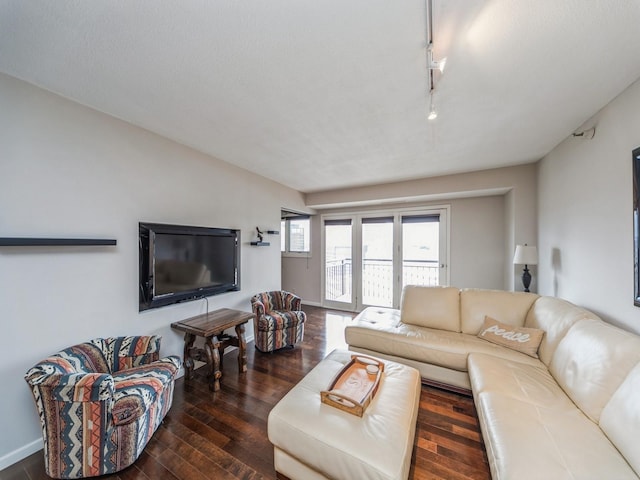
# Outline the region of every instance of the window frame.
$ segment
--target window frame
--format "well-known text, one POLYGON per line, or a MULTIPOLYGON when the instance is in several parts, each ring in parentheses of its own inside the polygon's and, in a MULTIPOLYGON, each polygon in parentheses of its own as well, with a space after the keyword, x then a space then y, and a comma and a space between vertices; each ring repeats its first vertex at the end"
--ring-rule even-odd
POLYGON ((633 253, 634 261, 634 306, 640 307, 640 147, 632 149, 632 165, 633 215, 633 239, 634 249, 633 253))
POLYGON ((294 257, 311 258, 312 254, 312 237, 311 232, 312 228, 311 215, 300 214, 293 216, 288 216, 281 218, 281 228, 284 241, 284 250, 282 250, 283 243, 281 238, 281 255, 284 257, 294 257), (290 250, 291 246, 291 220, 305 220, 308 222, 309 242, 308 251, 294 251, 290 250))
MULTIPOLYGON (((451 264, 451 204, 439 204, 399 208, 393 208, 381 210, 356 210, 337 213, 327 213, 320 216, 321 292, 322 307, 351 311, 360 311, 369 305, 363 303, 360 292, 362 284, 362 220, 369 218, 394 216, 394 249, 398 249, 394 259, 394 276, 400 271, 402 259, 402 245, 401 241, 402 217, 423 216, 427 217, 438 216, 440 225, 440 265, 439 284, 443 286, 450 286, 451 264), (352 272, 352 294, 351 303, 326 300, 326 281, 325 266, 326 262, 325 243, 325 222, 350 220, 353 228, 352 235, 352 265, 354 265, 352 272)), ((394 289, 393 308, 400 308, 402 286, 394 289)))

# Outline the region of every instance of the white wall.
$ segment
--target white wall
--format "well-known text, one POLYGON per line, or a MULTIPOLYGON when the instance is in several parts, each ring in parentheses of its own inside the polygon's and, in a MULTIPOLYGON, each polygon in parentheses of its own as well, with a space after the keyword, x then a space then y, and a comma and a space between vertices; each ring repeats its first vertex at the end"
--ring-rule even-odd
POLYGON ((497 196, 470 198, 451 201, 451 222, 450 243, 451 249, 450 284, 460 288, 472 288, 505 289, 505 263, 509 263, 505 257, 506 239, 504 235, 505 227, 505 196, 497 196))
MULTIPOLYGON (((227 307, 250 311, 250 296, 259 291, 281 288, 279 241, 273 241, 270 247, 250 247, 256 226, 279 230, 280 207, 301 208, 305 205, 299 193, 121 121, 66 100, 5 75, 0 75, 0 236, 103 237, 117 238, 117 247, 0 247, 0 310, 3 328, 0 343, 0 470, 41 447, 41 432, 33 400, 22 375, 37 361, 68 346, 96 337, 135 334, 162 334, 162 354, 182 354, 182 335, 170 329, 171 322, 205 312, 203 300, 138 313, 138 260, 137 239, 138 221, 241 228, 241 291, 209 297, 209 309, 227 307)), ((250 325, 247 337, 254 336, 250 325)))
POLYGON ((307 256, 282 256, 282 289, 295 293, 303 299, 303 304, 321 305, 321 229, 320 214, 311 216, 311 253, 307 256))
MULTIPOLYGON (((384 207, 394 209, 450 205, 450 284, 462 288, 472 287, 477 288, 503 289, 505 284, 505 195, 494 196, 454 199, 444 202, 435 202, 388 204, 384 207)), ((321 304, 321 228, 320 215, 314 215, 312 222, 312 251, 309 258, 297 258, 283 257, 283 266, 282 281, 283 288, 301 295, 306 304, 321 304)), ((327 209, 322 213, 351 212, 361 212, 381 209, 380 205, 375 207, 357 207, 338 209, 327 209)))
MULTIPOLYGON (((521 282, 518 277, 521 273, 521 269, 511 264, 516 244, 524 243, 533 244, 537 236, 537 164, 524 165, 471 172, 378 185, 306 194, 305 199, 308 207, 320 210, 340 205, 355 204, 384 205, 390 203, 405 202, 440 202, 462 198, 474 198, 490 195, 505 195, 505 202, 503 266, 504 270, 504 284, 500 287, 506 290, 523 290, 521 282)), ((534 279, 531 291, 535 291, 536 284, 534 279)), ((470 246, 472 239, 467 239, 470 246)))
POLYGON ((606 320, 632 331, 640 332, 640 308, 633 306, 633 263, 632 170, 631 151, 640 145, 640 81, 637 81, 585 124, 584 128, 597 127, 594 139, 569 137, 542 160, 539 170, 539 243, 540 257, 539 274, 540 292, 546 295, 556 295, 592 310, 606 320))
MULTIPOLYGON (((522 267, 511 264, 516 243, 535 244, 537 237, 537 164, 517 166, 371 186, 310 193, 305 196, 306 206, 322 213, 350 210, 355 211, 415 206, 448 204, 452 205, 451 218, 451 269, 450 282, 453 286, 522 290, 521 275, 522 267), (486 255, 478 255, 483 250, 486 255)), ((321 266, 319 214, 312 219, 312 258, 283 258, 282 288, 298 291, 306 302, 320 304, 321 300, 320 270, 321 266)), ((536 290, 535 268, 531 290, 536 290)))

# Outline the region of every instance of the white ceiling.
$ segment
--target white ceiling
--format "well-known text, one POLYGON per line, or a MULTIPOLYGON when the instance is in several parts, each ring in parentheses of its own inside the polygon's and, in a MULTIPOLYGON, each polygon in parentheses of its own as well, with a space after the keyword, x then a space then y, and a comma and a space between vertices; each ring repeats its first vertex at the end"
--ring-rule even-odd
POLYGON ((446 73, 436 79, 436 103, 440 117, 428 122, 425 7, 423 0, 0 0, 0 71, 29 82, 306 193, 533 162, 542 157, 640 76, 640 2, 635 0, 434 0, 434 41, 436 58, 448 57, 446 73))

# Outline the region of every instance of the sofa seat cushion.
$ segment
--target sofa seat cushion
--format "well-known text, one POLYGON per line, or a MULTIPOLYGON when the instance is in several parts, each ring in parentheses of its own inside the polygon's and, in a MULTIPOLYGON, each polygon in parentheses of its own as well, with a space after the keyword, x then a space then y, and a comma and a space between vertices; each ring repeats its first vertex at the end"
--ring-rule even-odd
POLYGON ((638 432, 640 432, 640 364, 637 364, 603 409, 600 419, 600 427, 621 452, 637 473, 640 477, 640 448, 638 448, 638 432))
POLYGON ((117 372, 113 374, 113 378, 116 385, 116 390, 120 389, 126 384, 143 384, 148 381, 158 391, 162 390, 165 386, 173 381, 180 367, 181 362, 179 358, 175 356, 170 356, 159 360, 151 364, 144 365, 117 372))
POLYGON ((136 420, 145 414, 156 402, 157 397, 168 387, 172 384, 179 367, 179 359, 175 357, 168 357, 152 364, 136 367, 113 374, 115 389, 112 412, 114 424, 121 425, 129 423, 136 420))
POLYGON ((270 311, 270 312, 260 316, 257 322, 258 330, 263 331, 281 330, 293 327, 305 321, 306 317, 304 311, 270 311))
POLYGON ((539 480, 543 479, 566 480, 638 479, 633 470, 596 424, 591 421, 577 408, 557 408, 557 402, 547 407, 498 391, 486 391, 473 394, 493 479, 539 480))
POLYGON ((599 427, 584 415, 564 392, 543 363, 528 364, 500 359, 490 355, 473 353, 469 355, 469 375, 493 478, 500 479, 538 479, 542 478, 569 479, 637 478, 633 471, 599 427))
POLYGON ((492 355, 473 353, 468 356, 468 370, 473 392, 480 393, 488 392, 504 394, 536 405, 573 410, 575 406, 554 379, 544 364, 540 360, 536 363, 526 363, 507 360, 492 355))
POLYGON ((521 353, 485 341, 475 336, 405 324, 400 321, 399 310, 376 307, 369 307, 356 317, 352 323, 345 328, 345 338, 350 347, 357 347, 385 354, 417 361, 465 372, 467 371, 467 357, 470 352, 486 353, 520 362, 538 364, 538 360, 521 353))

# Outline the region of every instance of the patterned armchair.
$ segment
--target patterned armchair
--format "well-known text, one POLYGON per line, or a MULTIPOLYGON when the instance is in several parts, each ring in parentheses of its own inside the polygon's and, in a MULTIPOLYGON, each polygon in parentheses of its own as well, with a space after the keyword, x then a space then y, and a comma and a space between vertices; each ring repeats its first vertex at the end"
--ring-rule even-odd
POLYGON ((41 361, 26 373, 25 378, 32 390, 43 432, 46 474, 54 478, 83 478, 116 472, 130 465, 136 460, 167 413, 172 403, 175 377, 182 361, 174 355, 159 360, 160 336, 135 336, 99 339, 70 347, 41 361))
POLYGON ((254 325, 255 345, 257 349, 263 352, 270 352, 302 341, 306 316, 305 312, 301 311, 301 298, 292 293, 283 291, 272 291, 255 295, 251 300, 252 308, 254 315, 254 325))

